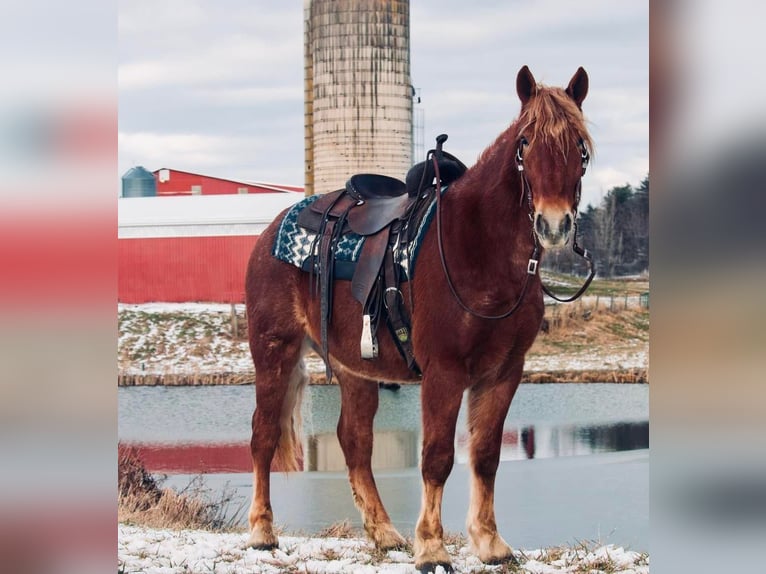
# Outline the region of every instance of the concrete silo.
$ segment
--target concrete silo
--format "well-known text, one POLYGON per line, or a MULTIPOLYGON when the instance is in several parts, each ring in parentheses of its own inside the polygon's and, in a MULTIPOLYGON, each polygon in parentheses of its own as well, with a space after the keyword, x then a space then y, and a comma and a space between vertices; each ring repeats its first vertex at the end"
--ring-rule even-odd
POLYGON ((409 0, 305 0, 304 28, 305 34, 305 110, 306 194, 325 193, 343 187, 350 174, 363 172, 380 173, 402 179, 412 163, 412 88, 410 76, 409 0))

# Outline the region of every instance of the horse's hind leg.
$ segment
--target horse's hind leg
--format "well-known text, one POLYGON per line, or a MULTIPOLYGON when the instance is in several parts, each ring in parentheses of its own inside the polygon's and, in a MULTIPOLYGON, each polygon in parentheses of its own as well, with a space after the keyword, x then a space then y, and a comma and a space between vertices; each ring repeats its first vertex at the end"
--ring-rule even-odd
POLYGON ((299 416, 301 394, 308 378, 302 358, 303 349, 303 335, 296 333, 290 338, 256 333, 253 348, 253 355, 256 371, 256 407, 252 421, 251 449, 253 464, 253 497, 249 513, 249 521, 251 532, 248 545, 258 549, 270 549, 278 546, 278 541, 273 529, 273 515, 270 500, 270 472, 275 453, 280 470, 297 470, 297 460, 300 455, 299 416))
POLYGON ((393 526, 380 498, 371 469, 371 461, 373 441, 373 419, 378 407, 378 383, 356 377, 348 372, 338 372, 342 397, 341 413, 337 429, 337 433, 346 461, 354 500, 362 515, 366 532, 379 549, 386 550, 405 546, 406 542, 393 526))
POLYGON ((504 421, 521 375, 520 366, 512 380, 489 384, 481 384, 470 389, 468 400, 468 422, 470 439, 471 497, 466 526, 470 538, 471 550, 485 563, 494 564, 505 562, 516 562, 511 548, 498 533, 496 523, 494 509, 494 489, 496 473, 499 463, 504 421))

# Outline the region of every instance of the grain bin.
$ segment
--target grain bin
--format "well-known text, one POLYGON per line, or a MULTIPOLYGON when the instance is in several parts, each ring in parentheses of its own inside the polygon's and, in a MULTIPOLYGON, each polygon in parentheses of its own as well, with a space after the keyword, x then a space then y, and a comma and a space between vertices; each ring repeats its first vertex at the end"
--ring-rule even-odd
POLYGON ((326 193, 342 187, 351 174, 363 172, 372 172, 402 178, 412 163, 412 88, 410 76, 409 0, 305 0, 304 8, 305 74, 305 114, 306 194, 326 193))
POLYGON ((153 173, 140 166, 136 166, 127 171, 122 177, 122 197, 148 197, 157 195, 156 188, 156 181, 153 173))

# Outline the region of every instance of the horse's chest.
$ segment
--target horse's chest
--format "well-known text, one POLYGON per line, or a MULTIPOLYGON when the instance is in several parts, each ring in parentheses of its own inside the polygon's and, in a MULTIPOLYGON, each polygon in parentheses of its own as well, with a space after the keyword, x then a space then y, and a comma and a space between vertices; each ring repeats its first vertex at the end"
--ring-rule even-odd
POLYGON ((543 315, 542 310, 530 309, 516 320, 506 320, 493 322, 489 324, 485 321, 478 325, 469 326, 464 332, 460 346, 467 369, 477 375, 500 375, 505 371, 514 367, 524 356, 536 338, 543 315))

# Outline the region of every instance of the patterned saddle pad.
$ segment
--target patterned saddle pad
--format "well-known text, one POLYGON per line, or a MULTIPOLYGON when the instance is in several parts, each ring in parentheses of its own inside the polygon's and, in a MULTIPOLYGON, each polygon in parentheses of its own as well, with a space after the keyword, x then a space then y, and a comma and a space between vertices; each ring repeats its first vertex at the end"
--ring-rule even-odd
MULTIPOLYGON (((280 224, 272 249, 272 255, 278 259, 303 269, 307 269, 311 266, 307 261, 312 255, 312 247, 315 242, 317 234, 299 226, 297 222, 299 213, 320 197, 318 195, 309 197, 295 204, 286 214, 280 224)), ((406 279, 413 277, 415 264, 422 240, 433 218, 435 211, 435 199, 428 207, 425 215, 420 222, 413 241, 403 248, 397 246, 394 253, 395 260, 404 270, 406 279)), ((350 231, 340 239, 335 250, 335 261, 353 264, 357 262, 366 238, 350 231)), ((351 276, 344 273, 336 273, 336 278, 350 280, 351 276)))

